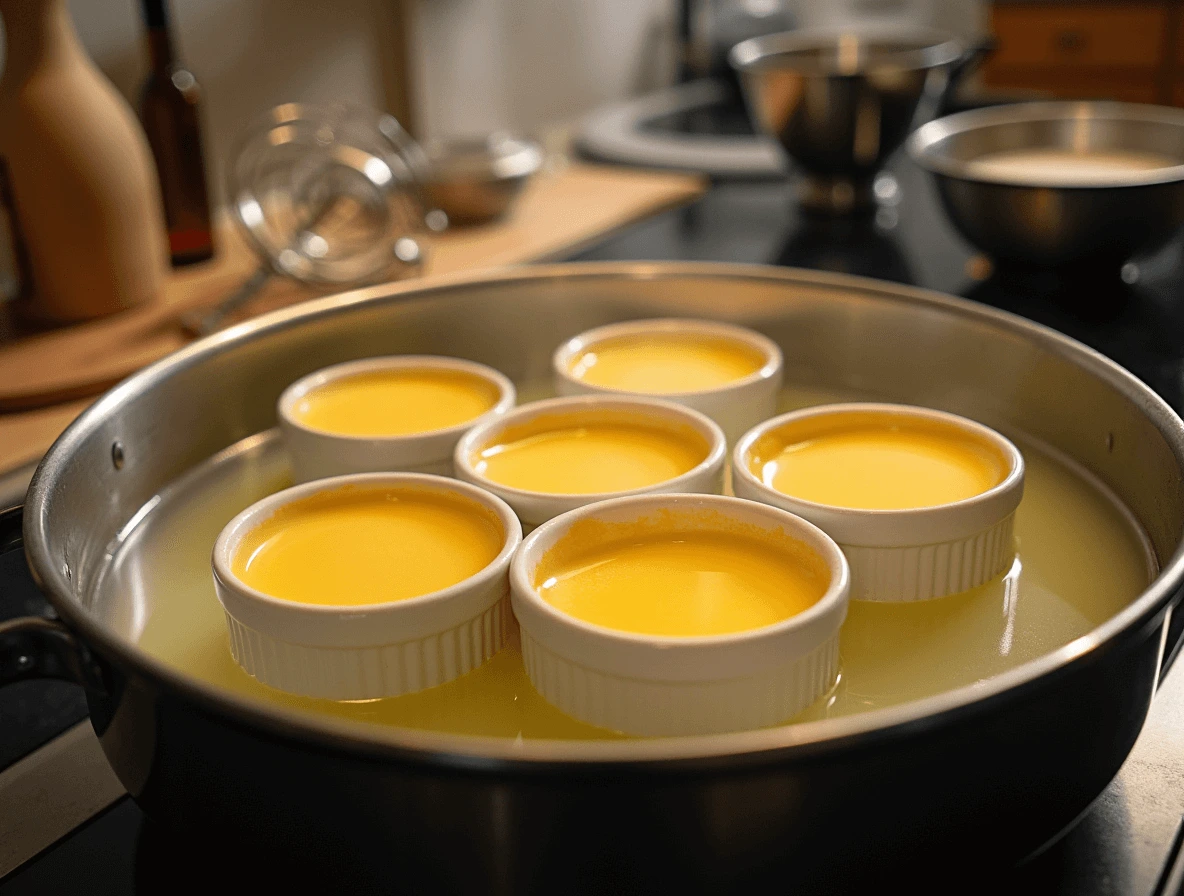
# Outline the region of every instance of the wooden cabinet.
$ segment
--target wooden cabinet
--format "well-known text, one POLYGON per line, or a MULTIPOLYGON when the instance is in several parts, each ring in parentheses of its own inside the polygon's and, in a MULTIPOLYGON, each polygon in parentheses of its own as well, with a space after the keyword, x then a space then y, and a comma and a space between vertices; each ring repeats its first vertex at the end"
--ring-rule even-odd
POLYGON ((1161 93, 1155 79, 1131 73, 1105 73, 1085 71, 1007 69, 992 73, 988 82, 992 88, 1006 89, 1035 90, 1057 98, 1111 100, 1141 103, 1162 103, 1161 93))
POLYGON ((996 3, 993 8, 992 23, 1000 46, 991 64, 1001 69, 1061 67, 1154 69, 1163 44, 1168 15, 1167 7, 1153 4, 1116 3, 1080 4, 1061 3, 1045 4, 1027 3, 1008 5, 996 3))
POLYGON ((1184 0, 1161 0, 1157 2, 1109 2, 995 2, 992 8, 992 23, 999 47, 984 69, 984 81, 992 87, 1035 89, 1062 98, 1115 99, 1136 102, 1184 105, 1184 33, 1181 23, 1184 0))

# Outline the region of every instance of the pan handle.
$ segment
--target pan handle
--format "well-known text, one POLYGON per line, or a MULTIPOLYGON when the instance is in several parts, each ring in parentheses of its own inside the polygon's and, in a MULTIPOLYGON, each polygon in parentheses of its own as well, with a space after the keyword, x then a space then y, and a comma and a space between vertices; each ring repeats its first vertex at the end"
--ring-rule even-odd
POLYGON ((38 617, 20 617, 0 623, 0 686, 33 678, 53 678, 80 684, 92 691, 105 693, 100 672, 86 649, 61 622, 38 617))
MULTIPOLYGON (((0 686, 34 678, 60 679, 80 684, 94 693, 106 693, 101 672, 87 648, 59 621, 36 616, 25 616, 0 622, 0 686)), ((22 508, 16 507, 0 512, 0 555, 23 548, 20 525, 22 508)))

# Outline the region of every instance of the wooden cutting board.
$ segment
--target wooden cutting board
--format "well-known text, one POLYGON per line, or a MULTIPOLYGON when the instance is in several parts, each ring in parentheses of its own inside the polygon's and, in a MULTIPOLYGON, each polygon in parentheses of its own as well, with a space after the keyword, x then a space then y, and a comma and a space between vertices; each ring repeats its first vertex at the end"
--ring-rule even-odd
MULTIPOLYGON (((0 305, 0 472, 40 455, 78 410, 51 407, 95 395, 136 370, 192 341, 177 323, 183 311, 215 305, 255 271, 258 261, 231 225, 221 227, 218 257, 211 262, 174 272, 160 301, 151 306, 71 327, 41 332, 29 331, 0 305)), ((448 231, 431 239, 424 276, 556 258, 658 211, 690 201, 702 193, 706 185, 702 177, 678 173, 643 171, 573 162, 538 174, 527 186, 505 220, 489 225, 448 231)), ((229 323, 310 298, 322 293, 276 276, 229 323)))

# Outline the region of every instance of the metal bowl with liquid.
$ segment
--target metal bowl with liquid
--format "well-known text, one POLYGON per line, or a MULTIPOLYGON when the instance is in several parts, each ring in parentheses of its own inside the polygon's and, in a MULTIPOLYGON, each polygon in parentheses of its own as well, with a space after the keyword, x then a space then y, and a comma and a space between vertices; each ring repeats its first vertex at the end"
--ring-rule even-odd
POLYGON ((365 892, 518 893, 740 892, 757 887, 821 893, 892 879, 914 885, 964 880, 966 868, 999 867, 1027 855, 1073 821, 1111 780, 1134 743, 1183 626, 1177 614, 1184 574, 1184 422, 1151 390, 1105 357, 1049 329, 985 306, 910 287, 823 273, 726 264, 613 263, 544 266, 416 284, 376 286, 277 312, 196 343, 117 385, 74 422, 43 460, 28 494, 23 534, 30 566, 61 620, 19 619, 0 624, 0 683, 38 675, 69 677, 86 684, 91 719, 109 763, 140 806, 159 823, 250 844, 254 856, 313 874, 356 883, 365 892), (1108 487, 1128 509, 1154 551, 1160 572, 1138 596, 1071 642, 991 677, 920 699, 855 714, 732 734, 640 740, 525 740, 383 726, 301 711, 221 689, 139 647, 135 627, 174 594, 167 583, 105 597, 104 573, 175 482, 201 475, 209 458, 275 425, 276 398, 289 383, 322 366, 359 357, 405 352, 454 355, 493 365, 520 383, 547 379, 554 347, 577 332, 616 321, 664 316, 714 318, 753 327, 782 346, 789 376, 820 389, 873 389, 880 398, 951 411, 1038 439, 1108 487))
POLYGON ((1184 222, 1184 109, 1111 102, 1039 102, 970 110, 925 123, 909 138, 908 149, 915 162, 932 173, 947 215, 966 239, 998 260, 1052 268, 1108 269, 1115 274, 1125 260, 1165 243, 1184 222), (1060 160, 1088 160, 1092 155, 1110 163, 1090 180, 1079 175, 1070 182, 1062 171, 1036 168, 1026 171, 1014 165, 1009 173, 983 167, 983 161, 1007 152, 1013 160, 1018 153, 1057 153, 1060 160), (1119 164, 1125 158, 1130 164, 1124 171, 1119 164))
POLYGON ((494 135, 484 139, 458 140, 429 143, 425 150, 428 161, 425 190, 429 204, 443 211, 452 224, 461 226, 482 224, 497 220, 505 215, 530 178, 540 169, 543 159, 542 148, 532 141, 501 135, 494 135))
POLYGON ((777 139, 805 176, 800 201, 807 210, 828 213, 845 213, 873 206, 873 181, 891 154, 905 141, 931 71, 957 62, 966 53, 960 42, 945 33, 920 30, 877 30, 866 33, 841 31, 793 31, 746 40, 732 49, 729 60, 739 73, 750 114, 762 131, 777 139))

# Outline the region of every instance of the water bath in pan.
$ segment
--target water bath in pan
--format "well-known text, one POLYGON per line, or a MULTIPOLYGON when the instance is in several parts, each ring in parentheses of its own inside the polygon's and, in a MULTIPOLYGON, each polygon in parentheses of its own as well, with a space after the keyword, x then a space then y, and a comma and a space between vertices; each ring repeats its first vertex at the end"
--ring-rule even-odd
MULTIPOLYGON (((1130 517, 1099 486, 1019 433, 1010 433, 1024 453, 1028 471, 1025 497, 1016 515, 1017 561, 1004 577, 965 594, 910 605, 853 602, 841 635, 842 669, 838 686, 796 720, 855 713, 920 698, 981 680, 1062 646, 1114 615, 1144 589, 1152 575, 1144 540, 1130 517)), ((230 656, 223 613, 215 597, 209 566, 210 550, 222 526, 248 504, 289 484, 288 462, 277 437, 264 435, 247 440, 176 484, 145 517, 117 553, 101 581, 98 600, 111 603, 109 611, 148 653, 217 687, 259 700, 386 725, 512 738, 590 738, 615 736, 573 721, 545 702, 529 685, 516 647, 506 649, 477 671, 448 684, 416 694, 365 703, 342 703, 296 697, 264 687, 241 670, 230 656)), ((832 401, 862 400, 865 396, 789 387, 782 394, 781 411, 832 401)), ((543 387, 520 389, 521 401, 543 397, 543 387)))

